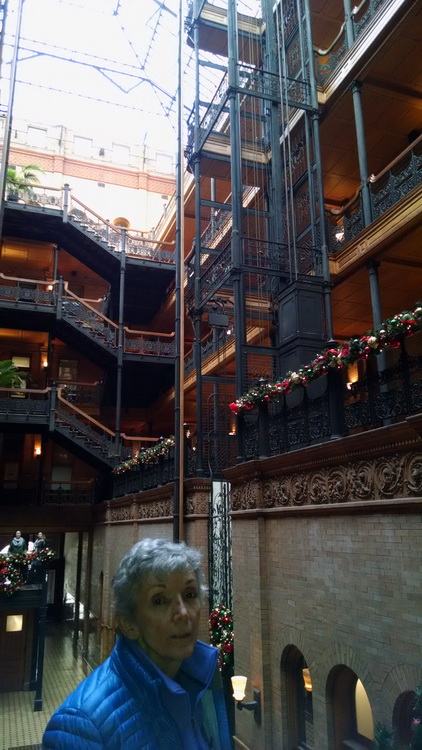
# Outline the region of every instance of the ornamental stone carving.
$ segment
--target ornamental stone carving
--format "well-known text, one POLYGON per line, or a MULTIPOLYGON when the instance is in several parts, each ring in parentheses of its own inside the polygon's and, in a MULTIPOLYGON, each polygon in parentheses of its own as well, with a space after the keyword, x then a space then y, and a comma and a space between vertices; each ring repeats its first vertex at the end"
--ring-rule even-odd
POLYGON ((138 519, 168 518, 172 516, 173 512, 173 502, 172 498, 166 498, 166 499, 154 501, 149 503, 143 503, 138 505, 138 519))
POLYGON ((257 481, 251 481, 238 486, 232 490, 231 497, 231 505, 233 510, 241 510, 252 509, 260 506, 260 483, 257 481))
POLYGON ((277 507, 347 503, 360 501, 422 496, 422 453, 414 452, 407 454, 394 454, 389 456, 375 457, 371 460, 359 461, 341 464, 335 467, 323 468, 269 478, 263 478, 261 485, 258 480, 232 485, 231 498, 232 510, 236 511, 262 507, 269 509, 277 507), (260 485, 262 489, 262 502, 260 491, 260 485))
POLYGON ((209 510, 209 506, 210 498, 208 493, 202 492, 195 492, 188 495, 186 499, 186 514, 208 514, 209 510))

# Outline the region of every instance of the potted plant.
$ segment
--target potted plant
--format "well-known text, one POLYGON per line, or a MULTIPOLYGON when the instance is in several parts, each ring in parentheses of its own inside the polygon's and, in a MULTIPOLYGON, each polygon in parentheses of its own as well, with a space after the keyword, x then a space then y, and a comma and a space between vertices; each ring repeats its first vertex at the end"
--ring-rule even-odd
POLYGON ((3 361, 0 361, 0 388, 18 388, 23 385, 26 379, 26 375, 18 370, 11 360, 7 360, 3 361))
POLYGON ((31 188, 31 184, 40 184, 38 174, 44 174, 43 170, 36 165, 28 165, 20 167, 8 167, 6 178, 6 199, 10 201, 17 201, 21 197, 27 200, 33 200, 35 196, 33 189, 31 188))

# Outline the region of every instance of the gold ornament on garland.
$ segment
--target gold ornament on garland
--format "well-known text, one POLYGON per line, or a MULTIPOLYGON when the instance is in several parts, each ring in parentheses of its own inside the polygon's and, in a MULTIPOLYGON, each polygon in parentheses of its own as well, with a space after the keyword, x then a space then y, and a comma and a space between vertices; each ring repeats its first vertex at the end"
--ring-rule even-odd
POLYGON ((288 372, 285 378, 275 383, 264 383, 260 384, 229 405, 232 412, 238 414, 252 409, 260 403, 279 401, 285 395, 302 386, 306 386, 312 381, 326 374, 330 368, 334 367, 339 369, 355 363, 361 359, 366 359, 370 356, 377 355, 387 347, 399 347, 402 339, 413 334, 422 329, 422 304, 418 303, 417 307, 412 311, 405 311, 383 322, 379 327, 372 330, 362 337, 348 340, 338 347, 328 349, 322 354, 318 354, 313 361, 294 372, 288 372))

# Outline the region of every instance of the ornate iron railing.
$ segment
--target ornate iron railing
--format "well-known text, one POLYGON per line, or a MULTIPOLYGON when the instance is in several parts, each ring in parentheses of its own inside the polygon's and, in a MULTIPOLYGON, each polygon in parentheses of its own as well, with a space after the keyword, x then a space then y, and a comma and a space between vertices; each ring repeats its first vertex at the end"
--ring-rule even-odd
POLYGON ((60 188, 56 188, 28 183, 20 189, 10 190, 6 197, 9 203, 19 203, 31 206, 52 209, 56 209, 62 213, 64 221, 79 227, 86 235, 114 253, 119 254, 124 250, 127 257, 135 257, 162 263, 174 263, 173 242, 155 241, 152 231, 127 230, 112 224, 74 196, 68 184, 60 188))
MULTIPOLYGON (((263 404, 244 415, 244 456, 246 460, 275 455, 331 439, 333 432, 332 416, 333 397, 335 401, 336 419, 344 424, 343 435, 350 435, 397 422, 422 411, 422 355, 413 353, 415 348, 415 339, 408 338, 401 341, 394 363, 382 370, 376 368, 381 366, 381 359, 368 362, 365 374, 356 382, 344 383, 340 401, 330 378, 315 382, 311 387, 298 389, 275 404, 263 404), (412 353, 408 353, 410 340, 412 353)), ((389 359, 394 359, 394 350, 389 349, 389 359)))
MULTIPOLYGON (((376 220, 422 183, 422 135, 418 139, 400 154, 381 172, 376 176, 372 175, 368 180, 370 195, 372 220, 376 220)), ((362 197, 360 192, 355 199, 349 200, 350 212, 341 217, 339 224, 330 227, 330 248, 333 253, 342 248, 365 229, 363 214, 362 197)))
MULTIPOLYGON (((118 325, 100 312, 89 302, 76 296, 68 287, 68 283, 61 280, 48 282, 12 277, 8 277, 0 273, 0 280, 6 283, 0 283, 0 301, 13 302, 17 305, 30 304, 36 306, 50 307, 56 314, 58 318, 62 319, 88 337, 107 349, 111 354, 116 355, 118 344, 118 325)), ((125 327, 123 331, 123 346, 125 354, 136 354, 140 355, 172 358, 174 354, 174 333, 169 334, 144 331, 131 330, 125 327)))
POLYGON ((53 306, 55 302, 55 298, 52 284, 48 282, 43 282, 36 280, 24 279, 20 279, 13 277, 8 277, 0 272, 0 280, 3 280, 0 284, 0 299, 8 302, 25 303, 47 306, 53 306))
POLYGON ((173 481, 175 476, 174 449, 167 454, 159 457, 156 463, 145 463, 141 464, 129 471, 119 474, 114 475, 113 497, 121 497, 128 494, 139 492, 158 487, 173 481))
POLYGON ((118 325, 104 316, 70 291, 66 282, 63 286, 62 305, 62 317, 69 323, 76 327, 84 333, 96 339, 99 343, 107 348, 117 349, 118 340, 118 325))
POLYGON ((203 271, 201 275, 201 301, 203 302, 213 294, 229 276, 232 267, 231 250, 231 243, 229 242, 225 249, 215 258, 210 259, 207 267, 203 271))
MULTIPOLYGON (((343 60, 350 47, 347 42, 346 29, 346 21, 344 21, 341 26, 337 35, 329 47, 325 50, 316 48, 314 49, 315 55, 315 65, 317 81, 320 85, 324 85, 329 77, 331 76, 343 60)), ((362 0, 358 5, 353 8, 352 12, 354 43, 359 39, 362 33, 367 27, 377 17, 382 6, 387 0, 362 0)))
POLYGON ((57 396, 55 412, 55 427, 66 434, 75 442, 79 444, 85 449, 98 455, 113 465, 117 458, 117 448, 114 433, 103 425, 93 419, 63 398, 59 389, 57 396))
POLYGON ((124 349, 125 353, 151 356, 170 357, 174 357, 175 351, 174 333, 166 334, 132 330, 124 328, 124 349))

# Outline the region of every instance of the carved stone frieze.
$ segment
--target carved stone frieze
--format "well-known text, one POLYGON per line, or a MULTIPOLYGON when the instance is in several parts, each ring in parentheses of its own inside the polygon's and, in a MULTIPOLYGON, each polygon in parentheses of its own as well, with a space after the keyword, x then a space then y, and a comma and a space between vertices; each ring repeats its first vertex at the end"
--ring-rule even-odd
POLYGON ((252 509, 260 506, 260 483, 257 481, 250 481, 234 487, 232 488, 231 497, 232 510, 248 509, 252 509))
POLYGON ((406 454, 397 454, 341 464, 335 467, 321 468, 263 479, 261 484, 262 492, 261 496, 259 481, 232 483, 231 501, 232 511, 256 508, 270 508, 290 506, 333 504, 370 500, 375 500, 422 496, 422 452, 413 452, 406 454))
POLYGON ((201 491, 196 491, 187 495, 185 503, 185 511, 187 515, 196 514, 208 514, 209 510, 209 506, 210 498, 209 493, 201 491))
POLYGON ((132 520, 131 505, 125 505, 127 506, 113 507, 109 508, 109 515, 108 519, 110 522, 123 521, 127 521, 132 520))
POLYGON ((137 510, 137 518, 140 519, 162 518, 172 516, 173 512, 173 499, 171 497, 160 500, 157 500, 150 503, 143 503, 138 505, 137 510))

